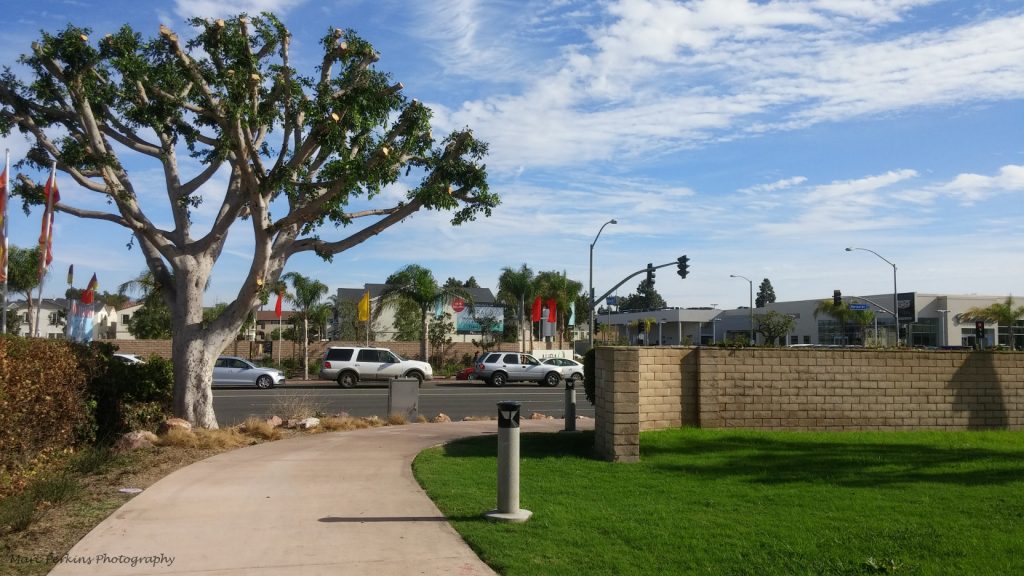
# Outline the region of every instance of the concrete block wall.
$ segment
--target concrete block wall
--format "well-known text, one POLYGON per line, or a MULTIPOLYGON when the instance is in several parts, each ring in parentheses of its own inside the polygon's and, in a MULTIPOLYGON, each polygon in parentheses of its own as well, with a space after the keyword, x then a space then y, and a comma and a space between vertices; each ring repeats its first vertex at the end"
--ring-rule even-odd
POLYGON ((640 348, 597 348, 595 362, 595 449, 598 455, 609 460, 623 462, 635 462, 639 460, 640 366, 640 348))
POLYGON ((735 349, 668 347, 597 348, 595 450, 601 457, 618 461, 636 461, 639 457, 639 431, 688 425, 715 428, 747 428, 769 430, 799 430, 1024 429, 1024 354, 959 351, 901 351, 854 349, 735 349))
POLYGON ((701 427, 794 430, 873 430, 1022 428, 1024 424, 1024 354, 1007 353, 944 351, 802 350, 771 349, 701 349, 698 387, 701 427))
POLYGON ((698 424, 697 397, 697 350, 689 347, 638 347, 639 373, 639 425, 641 431, 655 429, 698 424))

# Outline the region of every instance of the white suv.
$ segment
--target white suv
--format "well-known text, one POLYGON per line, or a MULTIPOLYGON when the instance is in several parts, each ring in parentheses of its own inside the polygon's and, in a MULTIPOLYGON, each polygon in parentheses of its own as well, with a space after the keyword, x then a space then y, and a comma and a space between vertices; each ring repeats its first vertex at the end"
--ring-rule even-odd
POLYGON ((471 378, 487 381, 493 386, 498 387, 504 386, 508 382, 532 381, 547 386, 558 386, 563 378, 561 367, 542 363, 531 355, 512 352, 494 352, 483 354, 477 361, 471 378))
POLYGON ((429 363, 412 360, 405 360, 387 348, 349 347, 330 347, 325 352, 319 375, 321 379, 336 380, 341 387, 352 388, 361 380, 372 381, 385 381, 395 378, 415 378, 422 384, 422 380, 432 380, 432 368, 429 363))

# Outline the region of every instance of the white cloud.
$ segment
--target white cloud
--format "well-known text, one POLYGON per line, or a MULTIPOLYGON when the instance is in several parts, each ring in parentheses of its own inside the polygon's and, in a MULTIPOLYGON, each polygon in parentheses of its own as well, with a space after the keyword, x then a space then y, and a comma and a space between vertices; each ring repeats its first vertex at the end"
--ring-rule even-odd
POLYGON ((1000 168, 999 172, 993 176, 987 176, 969 173, 960 174, 948 183, 940 187, 939 190, 961 200, 964 204, 972 204, 995 194, 1003 192, 1024 192, 1024 165, 1007 165, 1000 168))
POLYGON ((945 28, 908 30, 889 26, 908 17, 913 9, 931 2, 913 1, 755 3, 742 0, 714 0, 682 4, 660 0, 623 0, 607 5, 608 24, 589 29, 590 43, 568 47, 553 63, 554 70, 523 81, 521 91, 464 102, 459 108, 439 108, 438 123, 449 127, 471 125, 492 145, 491 165, 503 170, 527 166, 575 166, 622 157, 633 160, 742 136, 930 107, 1023 98, 1024 86, 1024 16, 991 17, 945 28))
POLYGON ((793 177, 779 180, 771 183, 756 185, 739 190, 739 192, 746 194, 754 194, 778 191, 783 190, 806 183, 807 178, 802 176, 793 177))
POLYGON ((281 16, 293 8, 302 4, 307 0, 175 0, 175 13, 182 18, 224 16, 233 16, 243 12, 253 15, 266 11, 274 13, 281 16))

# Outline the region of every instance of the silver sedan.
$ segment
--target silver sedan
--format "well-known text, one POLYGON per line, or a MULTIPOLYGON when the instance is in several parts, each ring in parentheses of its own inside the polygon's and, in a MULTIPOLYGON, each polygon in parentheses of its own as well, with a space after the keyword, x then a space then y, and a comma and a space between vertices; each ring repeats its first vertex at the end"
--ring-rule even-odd
POLYGON ((267 389, 285 383, 285 375, 276 369, 260 367, 245 359, 231 356, 222 356, 217 359, 213 372, 213 386, 255 386, 262 389, 267 389))

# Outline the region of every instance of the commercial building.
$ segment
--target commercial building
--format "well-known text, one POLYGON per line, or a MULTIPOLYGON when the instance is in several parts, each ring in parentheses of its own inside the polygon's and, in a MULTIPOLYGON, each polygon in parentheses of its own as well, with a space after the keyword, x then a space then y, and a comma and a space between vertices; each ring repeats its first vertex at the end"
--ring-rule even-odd
MULTIPOLYGON (((777 302, 755 309, 672 308, 602 314, 597 317, 598 325, 610 326, 618 341, 636 345, 706 345, 749 338, 753 327, 755 343, 764 343, 764 337, 756 333, 757 317, 773 311, 794 319, 794 328, 782 338, 786 345, 865 345, 893 346, 897 339, 892 309, 893 293, 862 296, 843 296, 842 301, 871 314, 860 314, 860 320, 841 321, 820 310, 823 299, 777 302)), ((974 347, 978 342, 975 318, 965 315, 967 310, 1004 302, 1005 296, 934 294, 910 292, 898 294, 899 341, 913 346, 934 347, 974 347)), ((1024 349, 1024 320, 1018 320, 1012 328, 988 323, 982 329, 984 346, 1007 345, 1024 349)))

